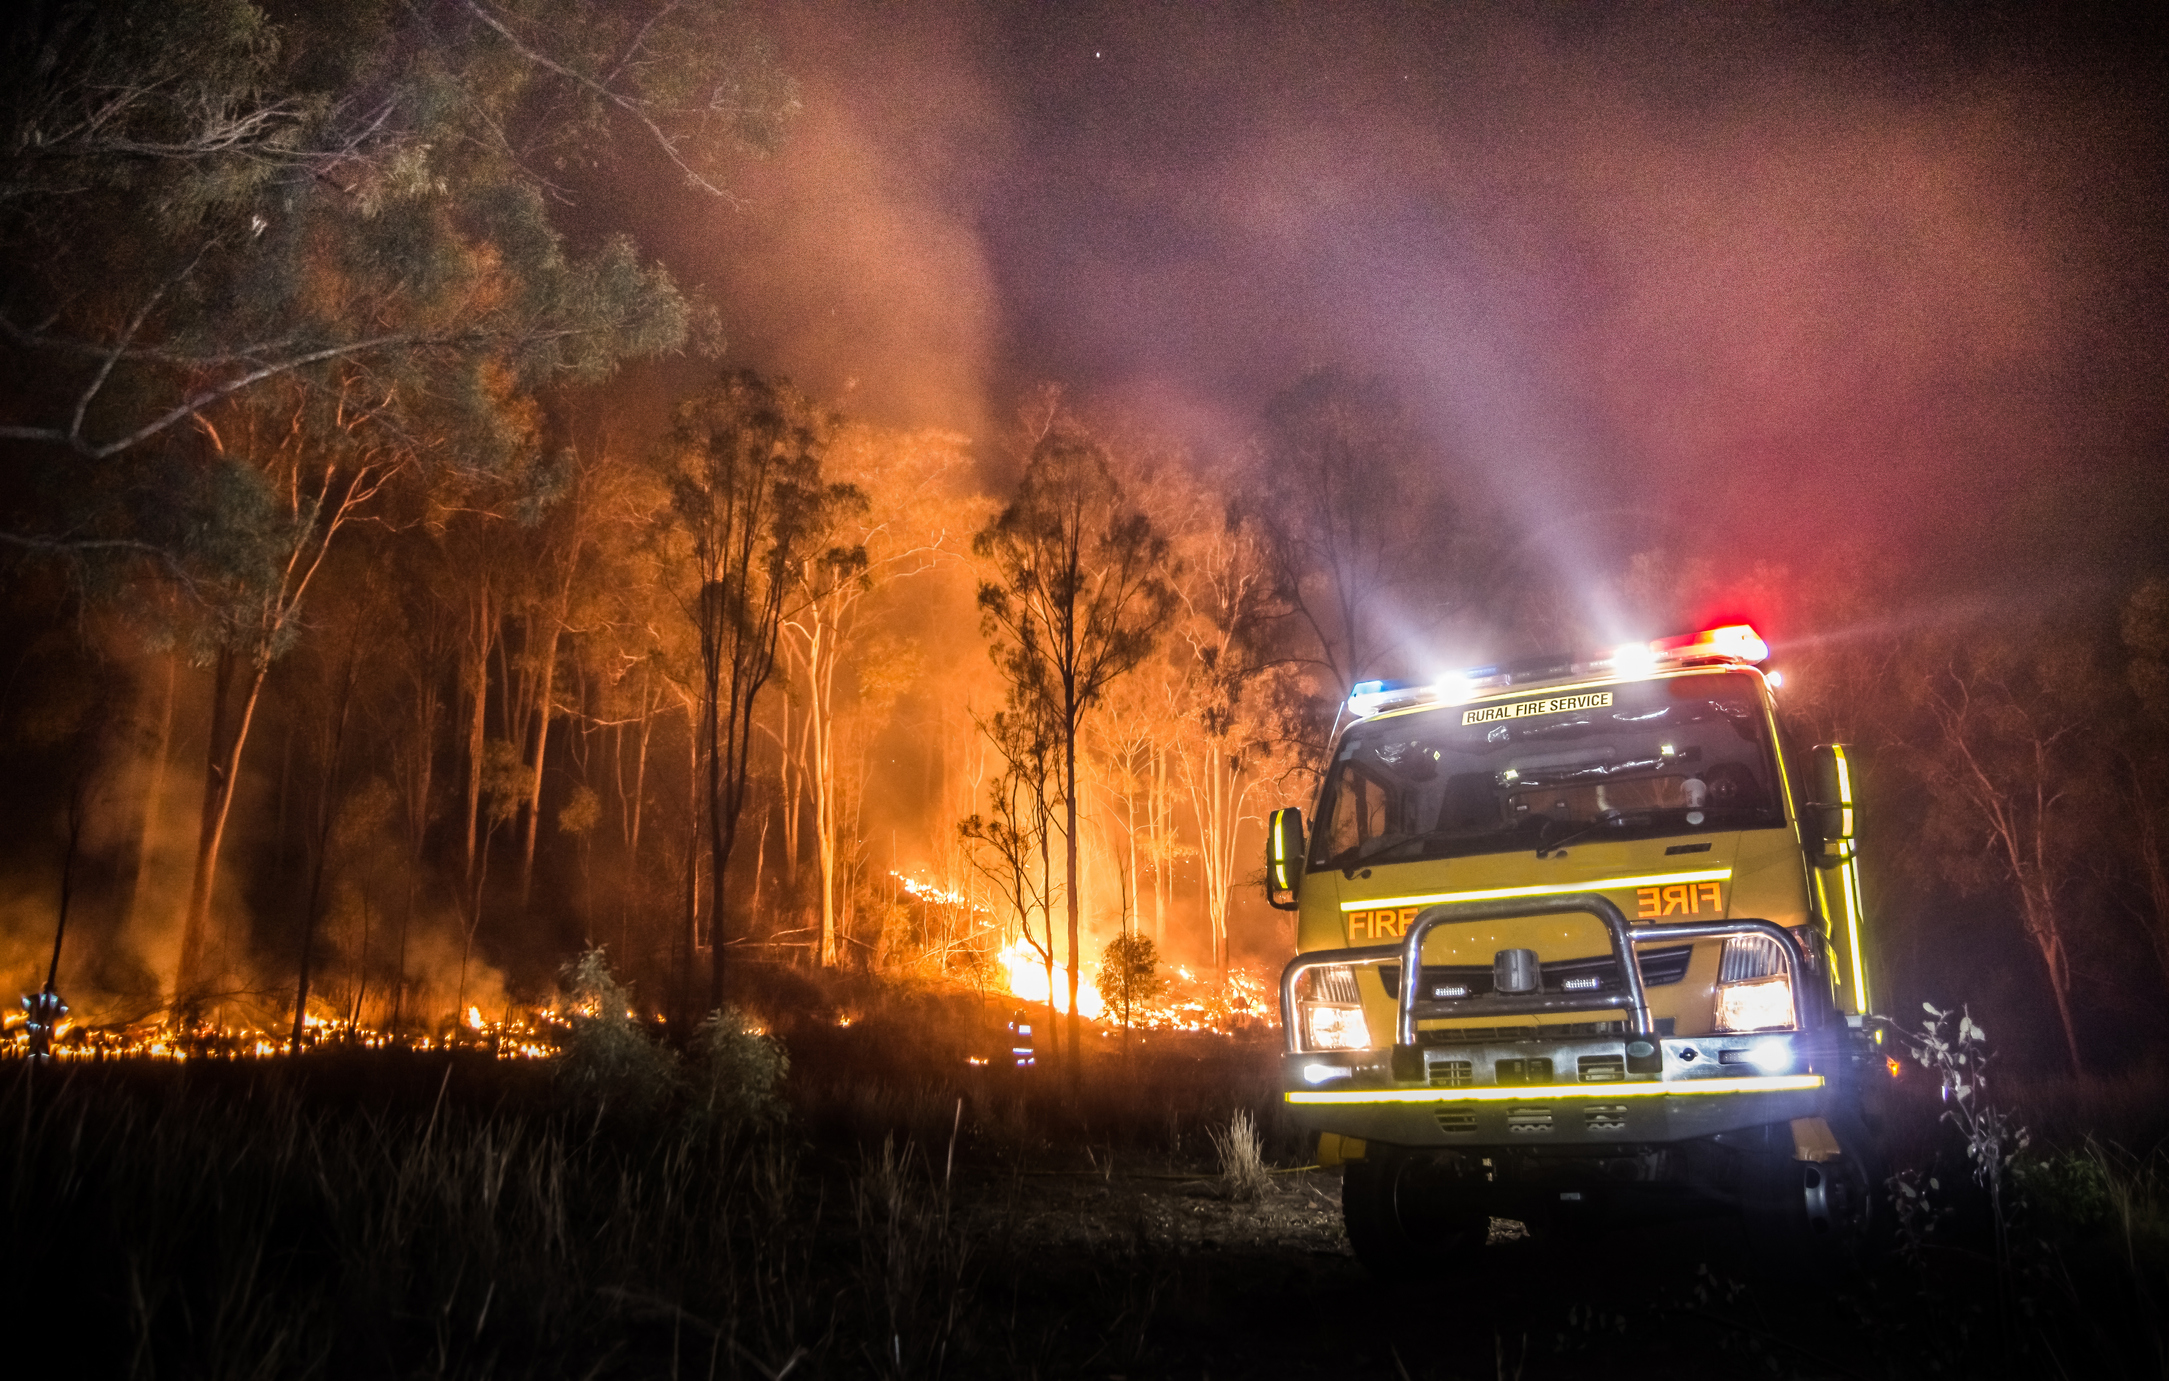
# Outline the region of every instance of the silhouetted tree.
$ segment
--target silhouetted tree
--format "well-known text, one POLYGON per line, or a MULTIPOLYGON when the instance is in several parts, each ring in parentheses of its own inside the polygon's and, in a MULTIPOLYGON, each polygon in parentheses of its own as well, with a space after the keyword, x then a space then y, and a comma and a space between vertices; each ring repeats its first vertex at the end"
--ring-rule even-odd
POLYGON ((1245 506, 1262 528, 1278 586, 1274 598, 1285 602, 1308 639, 1300 654, 1319 674, 1318 703, 1338 707, 1355 683, 1381 675, 1412 640, 1432 634, 1450 619, 1477 611, 1485 595, 1505 578, 1500 562, 1484 560, 1436 456, 1424 446, 1394 390, 1381 379, 1357 379, 1335 370, 1317 370, 1272 401, 1264 417, 1259 496, 1245 506))
POLYGON ((819 545, 832 512, 855 498, 855 491, 823 484, 821 464, 838 419, 789 386, 739 371, 681 407, 664 460, 693 578, 684 605, 699 635, 701 665, 699 734, 710 856, 710 968, 708 1008, 722 1004, 726 938, 725 878, 746 796, 756 697, 772 675, 787 600, 808 562, 846 560, 819 545))
POLYGON ((1078 891, 1078 748, 1082 723, 1113 681, 1132 670, 1152 651, 1175 604, 1169 546, 1145 514, 1130 506, 1100 444, 1072 420, 1051 412, 1038 433, 1015 498, 975 540, 974 549, 991 574, 979 587, 979 602, 995 661, 1009 683, 1015 705, 1045 707, 1062 751, 1070 1045, 1073 1056, 1080 1047, 1080 899, 1078 891))
POLYGON ((1964 886, 1998 882, 2012 891, 2023 930, 2044 964, 2074 1072, 2084 1071, 2073 1006, 2075 945, 2094 914, 2076 897, 2089 842, 2098 838, 2104 762, 2092 717, 2102 703, 2100 678, 2045 629, 1973 629, 1962 639, 1922 639, 1916 651, 1915 701, 1934 731, 1914 756, 1934 802, 1927 840, 1941 854, 1947 874, 1964 886))
POLYGON ((2169 778, 2169 578, 2156 576, 2143 581, 2125 601, 2120 629, 2127 656, 2127 679, 2142 712, 2125 738, 2124 791, 2137 865, 2146 895, 2145 928, 2164 978, 2169 978, 2169 792, 2163 785, 2169 778))

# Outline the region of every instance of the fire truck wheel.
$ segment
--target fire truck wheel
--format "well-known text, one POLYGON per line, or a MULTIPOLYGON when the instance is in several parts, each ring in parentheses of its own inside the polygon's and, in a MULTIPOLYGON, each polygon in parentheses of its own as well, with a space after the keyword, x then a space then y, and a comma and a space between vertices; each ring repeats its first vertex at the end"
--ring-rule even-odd
POLYGON ((1425 1278, 1448 1274, 1472 1264, 1485 1243, 1489 1220, 1482 1208, 1445 1167, 1374 1143, 1371 1155, 1344 1165, 1342 1196, 1343 1217, 1352 1250, 1370 1273, 1383 1279, 1425 1278))
POLYGON ((1779 1153, 1755 1158, 1748 1168, 1743 1207, 1749 1231, 1770 1266, 1782 1272, 1820 1273, 1862 1263, 1873 1251, 1886 1223, 1875 1197, 1879 1181, 1857 1141, 1846 1155, 1823 1161, 1801 1161, 1779 1153))

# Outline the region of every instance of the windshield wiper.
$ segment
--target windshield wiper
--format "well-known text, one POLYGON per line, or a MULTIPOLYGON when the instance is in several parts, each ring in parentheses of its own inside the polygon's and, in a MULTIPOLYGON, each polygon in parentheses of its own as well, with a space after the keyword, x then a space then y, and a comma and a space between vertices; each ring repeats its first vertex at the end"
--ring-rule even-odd
POLYGON ((1549 820, 1539 831, 1539 840, 1536 857, 1541 859, 1553 854, 1562 853, 1567 845, 1607 825, 1617 826, 1626 822, 1623 815, 1615 813, 1601 817, 1553 842, 1545 840, 1543 836, 1549 825, 1549 820))
POLYGON ((1406 844, 1431 841, 1447 837, 1456 832, 1435 830, 1419 832, 1398 832, 1381 834, 1363 842, 1350 853, 1342 856, 1347 860, 1339 865, 1346 876, 1352 876, 1355 868, 1381 854, 1406 844))

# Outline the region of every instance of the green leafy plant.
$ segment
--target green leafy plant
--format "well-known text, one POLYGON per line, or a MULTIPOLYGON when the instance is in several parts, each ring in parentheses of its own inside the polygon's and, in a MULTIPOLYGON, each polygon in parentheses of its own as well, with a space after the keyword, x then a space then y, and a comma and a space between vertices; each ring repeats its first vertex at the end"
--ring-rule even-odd
POLYGON ((632 1018, 629 992, 612 975, 603 948, 591 948, 563 970, 568 1032, 558 1069, 559 1089, 575 1103, 599 1109, 610 1104, 637 1113, 651 1112, 670 1102, 682 1079, 676 1058, 642 1031, 632 1018))
POLYGON ((1165 986, 1165 979, 1158 971, 1159 957, 1156 945, 1150 937, 1136 932, 1126 932, 1113 937, 1103 949, 1094 985, 1110 1013, 1120 1015, 1126 1025, 1135 1006, 1158 996, 1165 986))
MULTIPOLYGON (((1985 1030, 1972 1020, 1968 1008, 1950 1012, 1923 1002, 1927 1017, 1918 1036, 1901 1037, 1915 1060, 1938 1077, 1945 1110, 1941 1118, 1962 1133, 1976 1182, 1988 1192, 1998 1266, 2007 1273, 2010 1262, 2010 1224, 2007 1201, 2014 1163, 2030 1145, 2030 1134, 2010 1110, 1998 1106, 1989 1095, 1988 1069, 1992 1059, 1985 1030)), ((1908 1171, 1892 1178, 1891 1188, 1903 1249, 1917 1260, 1922 1240, 1946 1212, 1931 1203, 1928 1194, 1941 1188, 1936 1179, 1908 1171)))
POLYGON ((790 1063, 782 1044, 739 1008, 726 1003, 700 1025, 693 1042, 693 1104, 689 1111, 695 1122, 725 1125, 770 1126, 782 1121, 785 1111, 781 1088, 790 1063))

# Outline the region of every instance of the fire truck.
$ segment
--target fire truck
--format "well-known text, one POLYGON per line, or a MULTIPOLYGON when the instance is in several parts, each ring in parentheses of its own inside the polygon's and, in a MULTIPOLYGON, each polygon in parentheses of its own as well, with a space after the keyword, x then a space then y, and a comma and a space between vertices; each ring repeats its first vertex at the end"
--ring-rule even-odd
POLYGON ((1269 901, 1296 914, 1298 953, 1282 973, 1283 1095, 1291 1116, 1317 1136, 1319 1163, 1342 1166, 1345 1223, 1356 1255, 1376 1274, 1436 1273, 1484 1246, 1494 1218, 1523 1222, 1538 1236, 1644 1213, 1740 1212, 1758 1229, 1814 1250, 1859 1239, 1874 1212, 1873 1086, 1889 1077, 1871 1004, 1849 764, 1844 745, 1801 746, 1786 726, 1763 639, 1737 624, 1588 655, 1475 668, 1431 684, 1368 682, 1354 687, 1333 743, 1310 831, 1299 808, 1273 812, 1266 846, 1269 901))

